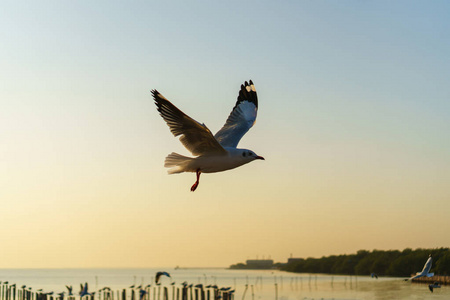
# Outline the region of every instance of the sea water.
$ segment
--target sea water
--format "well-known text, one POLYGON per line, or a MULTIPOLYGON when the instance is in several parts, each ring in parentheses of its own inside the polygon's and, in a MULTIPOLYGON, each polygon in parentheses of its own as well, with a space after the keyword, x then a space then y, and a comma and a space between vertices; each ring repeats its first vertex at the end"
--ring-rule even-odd
POLYGON ((53 292, 58 293, 66 290, 65 285, 73 285, 74 292, 78 293, 81 283, 88 283, 90 293, 107 286, 114 290, 120 290, 132 286, 154 284, 154 278, 157 271, 166 271, 171 274, 171 278, 161 277, 162 286, 169 286, 169 299, 172 300, 172 290, 170 283, 175 282, 175 287, 180 287, 181 283, 185 281, 189 283, 206 285, 215 284, 221 287, 230 287, 235 290, 234 300, 286 300, 323 299, 450 299, 450 287, 446 286, 436 289, 431 293, 426 284, 418 284, 404 281, 400 278, 384 278, 374 279, 369 276, 343 276, 316 274, 299 274, 270 270, 254 270, 202 269, 166 268, 150 269, 141 269, 0 269, 0 278, 2 282, 7 281, 11 284, 16 283, 18 287, 25 285, 35 290, 41 289, 45 292, 53 292))

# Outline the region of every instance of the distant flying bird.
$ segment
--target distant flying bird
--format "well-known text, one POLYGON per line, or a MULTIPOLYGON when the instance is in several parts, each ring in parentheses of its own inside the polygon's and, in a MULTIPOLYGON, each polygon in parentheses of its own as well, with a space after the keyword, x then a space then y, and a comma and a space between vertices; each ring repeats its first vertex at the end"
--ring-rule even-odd
POLYGON ((439 282, 433 282, 435 283, 431 284, 428 286, 430 291, 431 291, 432 293, 434 288, 439 288, 441 287, 439 282))
POLYGON ((377 279, 378 279, 378 275, 375 273, 371 273, 371 277, 377 279))
POLYGON ((205 125, 198 122, 186 115, 156 90, 151 90, 158 111, 169 127, 174 136, 181 136, 180 141, 193 155, 198 157, 193 158, 184 156, 173 152, 166 157, 164 166, 171 169, 167 173, 172 174, 186 172, 195 172, 197 177, 196 182, 191 186, 191 191, 195 191, 198 186, 201 173, 212 173, 224 171, 236 168, 257 159, 265 160, 264 158, 247 149, 240 149, 236 148, 239 142, 244 135, 254 124, 257 116, 258 104, 257 94, 253 82, 250 80, 241 86, 236 104, 222 128, 214 135, 205 125))
POLYGON ((160 277, 164 275, 170 278, 171 277, 169 273, 167 272, 163 272, 159 271, 161 272, 157 272, 155 278, 155 283, 158 284, 159 284, 159 281, 160 277))
POLYGON ((430 270, 432 265, 432 258, 431 254, 430 254, 428 259, 425 264, 422 271, 421 272, 417 272, 415 276, 411 277, 412 278, 405 279, 405 281, 414 279, 426 276, 426 277, 430 277, 434 276, 434 273, 429 273, 430 270))
POLYGON ((139 294, 139 299, 142 300, 147 293, 148 292, 143 289, 140 289, 139 294))
POLYGON ((81 283, 80 286, 81 287, 80 294, 80 298, 86 295, 91 295, 88 291, 88 283, 85 283, 84 287, 81 283))
POLYGON ((72 292, 73 288, 74 287, 66 285, 66 287, 68 291, 68 295, 71 296, 74 294, 72 292))

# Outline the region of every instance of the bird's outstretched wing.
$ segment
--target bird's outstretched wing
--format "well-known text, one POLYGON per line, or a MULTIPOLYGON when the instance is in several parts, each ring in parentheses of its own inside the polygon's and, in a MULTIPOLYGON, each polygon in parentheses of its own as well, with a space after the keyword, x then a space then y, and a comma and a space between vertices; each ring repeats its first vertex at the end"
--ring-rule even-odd
POLYGON ((253 83, 251 80, 242 85, 236 103, 225 124, 215 135, 216 140, 224 147, 237 147, 240 140, 244 135, 254 124, 257 116, 258 104, 257 94, 253 83))
POLYGON ((430 256, 426 262, 423 268, 422 273, 429 273, 430 269, 431 269, 432 261, 432 257, 430 256))
POLYGON ((163 96, 156 90, 152 90, 151 92, 158 110, 163 119, 165 120, 171 131, 174 136, 178 136, 181 135, 180 140, 185 147, 194 155, 198 156, 208 154, 226 154, 226 151, 214 137, 210 130, 203 124, 201 124, 185 114, 163 96))

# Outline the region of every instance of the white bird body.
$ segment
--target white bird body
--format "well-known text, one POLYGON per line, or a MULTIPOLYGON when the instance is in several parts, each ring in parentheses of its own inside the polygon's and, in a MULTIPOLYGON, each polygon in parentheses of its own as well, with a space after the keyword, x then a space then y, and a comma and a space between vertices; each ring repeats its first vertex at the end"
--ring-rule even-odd
POLYGON ((213 136, 211 132, 205 125, 198 122, 185 114, 163 96, 156 90, 152 90, 152 94, 161 116, 166 122, 174 136, 180 136, 180 140, 185 147, 196 157, 188 157, 173 152, 166 157, 164 166, 171 169, 167 173, 172 174, 186 172, 196 172, 197 176, 197 180, 191 188, 191 191, 195 191, 199 183, 199 178, 201 173, 212 173, 224 171, 236 168, 257 159, 265 160, 264 158, 247 149, 241 149, 237 148, 238 143, 245 133, 254 125, 256 118, 258 106, 258 101, 256 91, 252 81, 250 79, 249 83, 245 82, 241 87, 236 104, 226 121, 223 127, 213 136))
POLYGON ((199 168, 202 173, 212 173, 224 171, 236 168, 252 161, 257 157, 254 153, 247 149, 241 149, 225 147, 224 148, 228 153, 212 155, 204 155, 193 158, 184 156, 176 153, 172 153, 168 156, 166 158, 164 167, 173 168, 169 170, 169 174, 173 174, 185 172, 196 172, 199 168), (246 153, 244 157, 243 153, 246 153), (248 153, 253 153, 249 155, 248 153))

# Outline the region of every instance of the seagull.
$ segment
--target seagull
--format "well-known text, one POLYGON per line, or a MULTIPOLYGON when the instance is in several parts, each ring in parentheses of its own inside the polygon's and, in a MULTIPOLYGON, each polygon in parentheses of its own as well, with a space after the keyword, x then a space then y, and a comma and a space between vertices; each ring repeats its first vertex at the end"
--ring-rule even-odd
POLYGON ((143 289, 140 289, 139 292, 139 299, 142 300, 144 298, 147 293, 148 292, 143 289))
POLYGON ((439 288, 441 287, 439 282, 433 282, 435 283, 431 284, 428 286, 430 291, 433 293, 433 289, 435 288, 439 288))
POLYGON ((74 287, 66 285, 66 287, 68 291, 68 295, 71 296, 74 294, 72 292, 73 288, 74 287))
POLYGON ((430 277, 434 276, 434 273, 429 273, 432 263, 432 255, 430 254, 428 259, 425 264, 422 271, 421 272, 417 272, 416 275, 410 278, 404 280, 406 281, 422 277, 427 276, 425 277, 430 277))
POLYGON ((80 286, 81 287, 80 294, 80 298, 81 298, 86 295, 91 295, 88 291, 88 285, 86 282, 84 286, 81 283, 80 286))
POLYGON ((160 272, 162 271, 156 273, 155 282, 157 285, 159 282, 159 280, 162 275, 164 275, 170 278, 171 277, 169 273, 167 272, 160 272))
POLYGON ((205 125, 198 122, 185 114, 174 105, 155 89, 151 91, 158 111, 169 127, 171 132, 175 137, 180 136, 180 141, 195 157, 187 157, 173 152, 166 157, 164 166, 171 169, 167 172, 171 174, 186 172, 195 172, 197 179, 191 188, 192 192, 196 190, 198 186, 201 173, 212 173, 224 171, 236 168, 257 159, 264 160, 264 158, 247 149, 241 149, 237 148, 238 143, 247 131, 252 127, 255 122, 257 114, 258 106, 257 94, 252 80, 241 85, 237 101, 233 109, 223 127, 214 135, 205 125))

